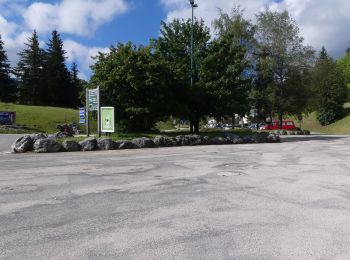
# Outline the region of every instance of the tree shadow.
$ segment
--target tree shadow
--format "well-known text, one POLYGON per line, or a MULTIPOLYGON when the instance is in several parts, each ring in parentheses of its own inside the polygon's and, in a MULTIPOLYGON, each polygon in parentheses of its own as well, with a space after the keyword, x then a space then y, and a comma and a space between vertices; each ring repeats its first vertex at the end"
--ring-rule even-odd
POLYGON ((350 135, 346 136, 347 135, 341 136, 335 136, 319 134, 318 135, 302 136, 281 136, 281 142, 293 142, 312 141, 331 141, 336 140, 343 139, 347 138, 348 140, 350 137, 350 135))

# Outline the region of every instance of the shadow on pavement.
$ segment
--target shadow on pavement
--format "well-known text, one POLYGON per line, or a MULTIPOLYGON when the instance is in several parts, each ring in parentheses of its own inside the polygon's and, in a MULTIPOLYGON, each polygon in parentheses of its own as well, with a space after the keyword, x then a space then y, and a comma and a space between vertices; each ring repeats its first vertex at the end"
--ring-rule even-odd
POLYGON ((329 141, 342 139, 346 139, 350 138, 350 136, 339 136, 321 135, 312 135, 308 136, 281 136, 281 142, 291 142, 310 141, 329 141))

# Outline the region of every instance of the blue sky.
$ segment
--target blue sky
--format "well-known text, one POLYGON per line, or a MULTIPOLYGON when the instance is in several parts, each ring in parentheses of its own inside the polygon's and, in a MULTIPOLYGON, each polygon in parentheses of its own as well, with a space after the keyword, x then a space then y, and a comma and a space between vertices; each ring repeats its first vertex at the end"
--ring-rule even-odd
MULTIPOLYGON (((191 11, 188 0, 0 0, 0 31, 10 60, 14 65, 18 58, 16 54, 24 47, 24 43, 34 29, 38 31, 43 48, 52 30, 57 29, 62 35, 69 62, 76 61, 81 72, 80 76, 87 80, 91 74, 89 67, 92 63, 91 56, 96 55, 98 51, 107 52, 109 45, 129 41, 140 44, 147 44, 150 38, 158 37, 161 20, 170 21, 175 18, 190 18, 191 11)), ((288 10, 292 17, 296 19, 306 43, 319 50, 323 44, 335 58, 341 56, 346 48, 350 46, 350 35, 347 28, 350 23, 350 0, 344 0, 239 0, 195 0, 199 6, 195 12, 196 16, 203 18, 207 26, 211 27, 211 21, 217 17, 219 7, 228 13, 234 6, 240 5, 245 11, 245 17, 254 21, 255 14, 267 7, 276 10, 288 10)))

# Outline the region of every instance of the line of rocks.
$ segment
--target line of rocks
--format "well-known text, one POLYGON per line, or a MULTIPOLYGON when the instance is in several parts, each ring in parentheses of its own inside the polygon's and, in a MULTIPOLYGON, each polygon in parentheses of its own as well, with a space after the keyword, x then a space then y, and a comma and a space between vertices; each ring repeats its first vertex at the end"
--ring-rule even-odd
POLYGON ((237 144, 252 143, 275 143, 280 142, 279 136, 273 133, 261 133, 249 136, 241 137, 231 133, 225 133, 224 137, 212 137, 196 135, 181 135, 174 137, 158 136, 153 139, 145 137, 136 138, 132 140, 122 140, 114 141, 109 138, 101 138, 89 137, 80 142, 77 142, 73 140, 64 140, 61 144, 51 137, 44 134, 35 134, 23 136, 16 140, 11 147, 12 153, 23 153, 31 151, 38 153, 66 152, 83 151, 106 150, 136 149, 143 148, 168 147, 177 146, 213 145, 237 144))
POLYGON ((310 135, 310 131, 308 130, 276 130, 272 133, 274 133, 278 135, 310 135))

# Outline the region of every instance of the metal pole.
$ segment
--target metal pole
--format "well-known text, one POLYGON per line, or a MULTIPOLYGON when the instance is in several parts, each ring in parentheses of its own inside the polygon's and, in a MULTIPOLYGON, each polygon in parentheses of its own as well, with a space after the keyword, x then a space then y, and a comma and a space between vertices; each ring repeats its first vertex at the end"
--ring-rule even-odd
POLYGON ((85 116, 86 132, 88 138, 90 134, 89 131, 89 111, 88 96, 88 89, 86 89, 86 97, 85 112, 85 116))
POLYGON ((97 97, 98 101, 97 99, 98 107, 97 115, 98 131, 98 137, 101 137, 101 131, 100 116, 100 90, 98 85, 97 90, 97 97))
POLYGON ((191 4, 192 10, 191 28, 191 48, 190 52, 191 60, 191 87, 193 87, 193 66, 194 68, 193 63, 193 32, 194 20, 193 22, 194 18, 194 8, 193 4, 191 4))

